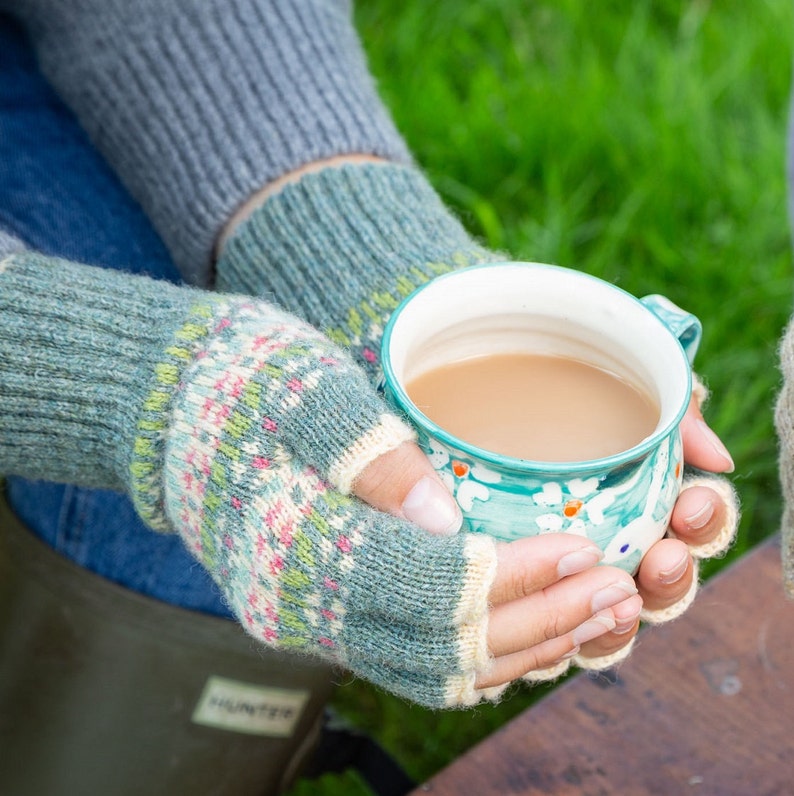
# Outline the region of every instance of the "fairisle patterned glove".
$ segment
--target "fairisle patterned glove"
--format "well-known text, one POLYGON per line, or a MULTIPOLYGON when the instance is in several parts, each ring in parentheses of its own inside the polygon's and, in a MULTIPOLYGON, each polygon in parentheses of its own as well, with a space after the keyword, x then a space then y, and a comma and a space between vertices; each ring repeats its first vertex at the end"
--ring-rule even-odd
POLYGON ((220 586, 232 610, 253 637, 273 647, 320 656, 405 697, 432 707, 467 705, 498 693, 476 691, 474 681, 491 664, 486 642, 488 595, 496 569, 495 545, 489 538, 462 534, 437 538, 407 523, 375 511, 345 494, 368 462, 412 437, 411 430, 387 411, 362 372, 347 355, 309 326, 265 303, 239 297, 210 294, 22 252, 5 258, 0 270, 0 471, 129 490, 141 515, 155 529, 177 531, 220 586))

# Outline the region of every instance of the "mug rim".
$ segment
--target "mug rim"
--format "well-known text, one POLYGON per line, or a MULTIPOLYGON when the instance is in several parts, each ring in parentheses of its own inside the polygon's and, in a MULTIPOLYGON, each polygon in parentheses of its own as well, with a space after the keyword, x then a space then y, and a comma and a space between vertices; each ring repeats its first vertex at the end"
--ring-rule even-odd
POLYGON ((620 287, 599 277, 559 265, 526 261, 495 261, 465 267, 447 272, 431 279, 414 290, 400 302, 391 314, 385 326, 381 346, 381 361, 384 388, 392 392, 400 409, 408 416, 415 428, 423 430, 452 449, 505 470, 539 474, 570 473, 574 474, 612 469, 644 457, 679 426, 688 408, 692 390, 692 370, 681 342, 656 314, 637 297, 620 287), (526 267, 564 272, 575 277, 596 282, 618 292, 635 304, 667 333, 677 348, 685 365, 686 383, 686 394, 679 408, 666 424, 630 448, 612 455, 595 459, 572 461, 552 461, 525 459, 500 454, 470 443, 448 432, 419 410, 410 398, 395 374, 389 352, 394 329, 403 311, 418 294, 446 279, 474 270, 506 266, 526 267))

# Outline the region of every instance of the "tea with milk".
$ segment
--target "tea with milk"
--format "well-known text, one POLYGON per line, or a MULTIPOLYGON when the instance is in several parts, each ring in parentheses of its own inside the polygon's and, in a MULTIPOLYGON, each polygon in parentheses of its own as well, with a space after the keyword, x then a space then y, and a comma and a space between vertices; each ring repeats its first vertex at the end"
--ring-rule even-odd
POLYGON ((446 364, 419 375, 404 386, 408 396, 427 417, 449 433, 464 441, 495 453, 521 459, 550 462, 571 462, 603 458, 629 449, 653 433, 660 418, 660 407, 646 392, 613 373, 587 363, 566 357, 531 353, 505 353, 480 356, 446 364))

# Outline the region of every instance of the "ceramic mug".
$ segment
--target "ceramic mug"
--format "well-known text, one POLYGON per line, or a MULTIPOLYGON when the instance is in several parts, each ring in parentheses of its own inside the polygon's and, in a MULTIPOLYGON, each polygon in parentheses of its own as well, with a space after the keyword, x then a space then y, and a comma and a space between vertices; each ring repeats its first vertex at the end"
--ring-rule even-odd
POLYGON ((465 530, 487 533, 504 541, 550 532, 572 532, 587 536, 605 551, 605 561, 633 573, 647 550, 664 535, 682 483, 683 457, 680 424, 688 405, 692 388, 691 365, 702 334, 699 320, 657 294, 640 299, 603 280, 562 267, 536 263, 495 263, 451 272, 426 283, 397 306, 385 329, 382 346, 383 388, 388 400, 417 428, 419 443, 462 508, 465 530), (613 373, 646 391, 658 404, 661 414, 653 432, 631 448, 601 459, 571 462, 544 462, 507 457, 457 439, 423 414, 411 401, 404 386, 426 371, 469 357, 496 354, 530 353, 572 357, 613 373))

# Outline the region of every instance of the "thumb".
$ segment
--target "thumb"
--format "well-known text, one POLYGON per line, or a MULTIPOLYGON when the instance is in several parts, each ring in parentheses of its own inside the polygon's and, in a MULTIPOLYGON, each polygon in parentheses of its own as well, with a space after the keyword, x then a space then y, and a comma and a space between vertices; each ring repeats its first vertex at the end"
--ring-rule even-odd
POLYGON ((686 413, 681 423, 681 432, 683 441, 684 455, 687 464, 711 472, 733 472, 734 468, 733 460, 724 445, 714 431, 709 427, 704 419, 695 396, 693 395, 686 413))
POLYGON ((353 493, 372 507, 413 523, 434 534, 447 535, 457 533, 462 523, 462 516, 459 507, 432 467, 426 456, 414 443, 406 442, 382 455, 369 464, 353 484, 353 493))

